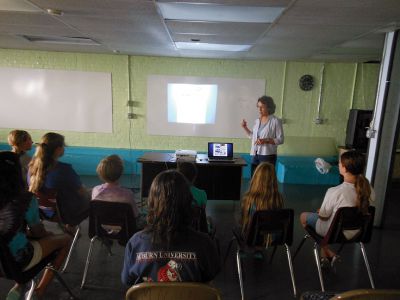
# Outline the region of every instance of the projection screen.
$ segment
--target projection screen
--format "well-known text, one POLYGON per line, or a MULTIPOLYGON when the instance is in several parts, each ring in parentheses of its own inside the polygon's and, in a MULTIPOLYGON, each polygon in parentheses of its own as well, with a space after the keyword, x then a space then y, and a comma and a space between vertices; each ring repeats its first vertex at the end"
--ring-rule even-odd
POLYGON ((149 75, 147 81, 147 133, 151 135, 192 136, 208 137, 241 138, 245 136, 240 124, 243 118, 247 120, 251 126, 258 114, 256 106, 257 99, 265 93, 265 79, 244 79, 222 78, 165 76, 161 75, 149 75))

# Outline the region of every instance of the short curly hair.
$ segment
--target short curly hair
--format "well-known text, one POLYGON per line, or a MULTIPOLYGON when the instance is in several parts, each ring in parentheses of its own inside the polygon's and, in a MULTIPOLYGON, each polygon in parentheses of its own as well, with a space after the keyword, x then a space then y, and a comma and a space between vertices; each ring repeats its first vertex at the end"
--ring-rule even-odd
POLYGON ((19 149, 28 139, 30 136, 30 135, 27 131, 21 130, 12 130, 8 135, 8 144, 19 149))
POLYGON ((257 103, 260 102, 265 105, 268 111, 268 114, 274 114, 275 112, 276 106, 272 97, 264 95, 258 99, 257 103))
POLYGON ((96 171, 101 180, 102 180, 108 183, 112 182, 116 182, 121 176, 123 172, 123 162, 121 158, 117 155, 110 155, 101 160, 97 167, 96 171))

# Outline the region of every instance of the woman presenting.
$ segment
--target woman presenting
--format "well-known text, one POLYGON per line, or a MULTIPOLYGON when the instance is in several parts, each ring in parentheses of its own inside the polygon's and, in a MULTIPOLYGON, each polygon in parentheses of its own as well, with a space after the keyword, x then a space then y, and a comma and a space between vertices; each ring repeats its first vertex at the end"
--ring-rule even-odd
POLYGON ((284 143, 284 134, 281 120, 274 116, 275 108, 276 106, 271 96, 261 96, 257 102, 257 107, 259 111, 259 118, 255 120, 252 130, 248 129, 247 122, 244 118, 241 124, 247 135, 252 139, 252 144, 250 154, 252 157, 252 174, 257 165, 262 162, 268 162, 275 165, 277 158, 277 146, 284 143))

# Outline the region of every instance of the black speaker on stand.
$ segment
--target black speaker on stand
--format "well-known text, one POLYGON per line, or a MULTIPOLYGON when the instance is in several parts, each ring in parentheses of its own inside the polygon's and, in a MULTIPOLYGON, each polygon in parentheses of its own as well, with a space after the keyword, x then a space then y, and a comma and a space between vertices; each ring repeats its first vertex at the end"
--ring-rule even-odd
POLYGON ((364 153, 367 151, 368 145, 368 138, 366 137, 367 127, 369 127, 373 116, 373 111, 369 110, 351 109, 349 115, 348 124, 347 122, 346 139, 345 144, 347 149, 354 149, 364 153))

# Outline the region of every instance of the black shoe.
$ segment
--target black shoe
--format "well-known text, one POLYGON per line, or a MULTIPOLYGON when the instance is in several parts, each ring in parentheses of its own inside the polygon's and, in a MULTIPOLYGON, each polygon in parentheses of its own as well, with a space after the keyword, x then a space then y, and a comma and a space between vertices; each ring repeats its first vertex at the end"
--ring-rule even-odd
POLYGON ((322 257, 320 260, 320 264, 322 269, 327 269, 331 267, 331 263, 330 258, 326 257, 322 257))

